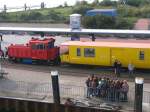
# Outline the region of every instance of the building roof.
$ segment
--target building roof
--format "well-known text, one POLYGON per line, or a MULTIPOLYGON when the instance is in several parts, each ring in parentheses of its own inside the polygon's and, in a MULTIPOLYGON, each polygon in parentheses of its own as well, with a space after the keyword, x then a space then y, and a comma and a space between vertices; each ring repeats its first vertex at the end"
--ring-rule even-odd
POLYGON ((94 46, 105 47, 109 47, 124 48, 150 48, 150 44, 148 43, 140 42, 142 43, 138 42, 116 42, 118 41, 114 42, 116 41, 112 42, 104 41, 101 42, 97 41, 99 42, 95 42, 89 41, 91 42, 87 41, 86 42, 78 41, 70 41, 68 42, 63 43, 60 45, 71 46, 92 46, 90 47, 94 46))
POLYGON ((139 30, 148 30, 150 26, 150 19, 139 19, 136 23, 134 27, 134 29, 139 30))

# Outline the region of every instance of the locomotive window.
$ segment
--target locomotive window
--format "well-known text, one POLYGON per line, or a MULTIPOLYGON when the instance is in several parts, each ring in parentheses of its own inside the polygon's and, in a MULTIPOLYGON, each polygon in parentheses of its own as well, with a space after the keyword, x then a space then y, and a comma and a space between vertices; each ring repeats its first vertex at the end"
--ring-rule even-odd
POLYGON ((48 48, 53 48, 54 46, 54 42, 49 42, 48 44, 48 48))
POLYGON ((85 48, 84 51, 84 56, 87 57, 95 57, 95 49, 93 48, 85 48))
POLYGON ((32 47, 32 49, 37 49, 37 46, 33 44, 32 47))
POLYGON ((144 51, 140 51, 139 54, 139 60, 144 60, 144 51))
POLYGON ((81 56, 81 49, 79 48, 77 48, 77 56, 81 56))
POLYGON ((36 46, 38 47, 36 48, 41 50, 45 49, 45 45, 43 44, 39 44, 36 46))

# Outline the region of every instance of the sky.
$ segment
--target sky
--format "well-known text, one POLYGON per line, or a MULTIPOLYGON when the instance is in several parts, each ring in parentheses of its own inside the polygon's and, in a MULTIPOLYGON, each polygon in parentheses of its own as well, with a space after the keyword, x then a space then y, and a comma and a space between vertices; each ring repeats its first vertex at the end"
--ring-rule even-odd
MULTIPOLYGON (((27 5, 27 6, 40 5, 41 2, 44 2, 46 5, 46 7, 55 7, 60 5, 64 5, 64 2, 66 1, 68 5, 73 5, 77 2, 75 1, 81 1, 83 0, 0 0, 0 8, 3 8, 5 4, 7 7, 19 7, 24 6, 25 2, 27 5)), ((93 0, 84 0, 86 1, 90 2, 88 3, 95 1, 93 0)))

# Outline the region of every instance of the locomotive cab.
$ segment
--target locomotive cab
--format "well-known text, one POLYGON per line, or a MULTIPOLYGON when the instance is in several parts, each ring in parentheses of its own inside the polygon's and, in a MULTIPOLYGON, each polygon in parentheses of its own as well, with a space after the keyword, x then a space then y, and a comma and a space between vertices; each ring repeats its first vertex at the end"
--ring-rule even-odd
POLYGON ((56 63, 56 60, 59 60, 57 59, 59 56, 59 47, 55 46, 54 45, 55 39, 51 38, 47 38, 43 39, 33 39, 30 41, 31 51, 31 55, 33 60, 37 60, 38 59, 40 61, 47 61, 49 63, 51 62, 56 63))
POLYGON ((55 46, 54 45, 55 39, 51 38, 37 39, 39 38, 32 38, 29 42, 28 46, 26 43, 26 46, 22 45, 13 45, 9 46, 8 53, 9 56, 11 60, 13 60, 18 61, 18 60, 23 62, 27 60, 29 61, 29 59, 31 63, 51 63, 56 64, 60 63, 59 52, 59 47, 55 46))
POLYGON ((54 48, 54 42, 55 40, 51 38, 49 39, 41 39, 43 40, 39 39, 32 39, 30 42, 31 49, 31 53, 32 59, 46 60, 51 57, 48 56, 48 53, 49 49, 54 48))

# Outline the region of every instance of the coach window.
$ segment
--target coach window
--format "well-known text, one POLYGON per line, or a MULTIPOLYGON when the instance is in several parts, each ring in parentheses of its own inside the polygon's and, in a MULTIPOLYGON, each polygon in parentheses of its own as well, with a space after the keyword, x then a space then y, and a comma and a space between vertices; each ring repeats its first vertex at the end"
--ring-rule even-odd
POLYGON ((145 55, 144 57, 144 51, 140 51, 139 54, 139 60, 144 60, 145 55))
POLYGON ((81 49, 79 48, 77 48, 77 56, 81 56, 81 49))
POLYGON ((95 57, 95 49, 93 48, 85 48, 84 51, 84 56, 87 57, 95 57))

